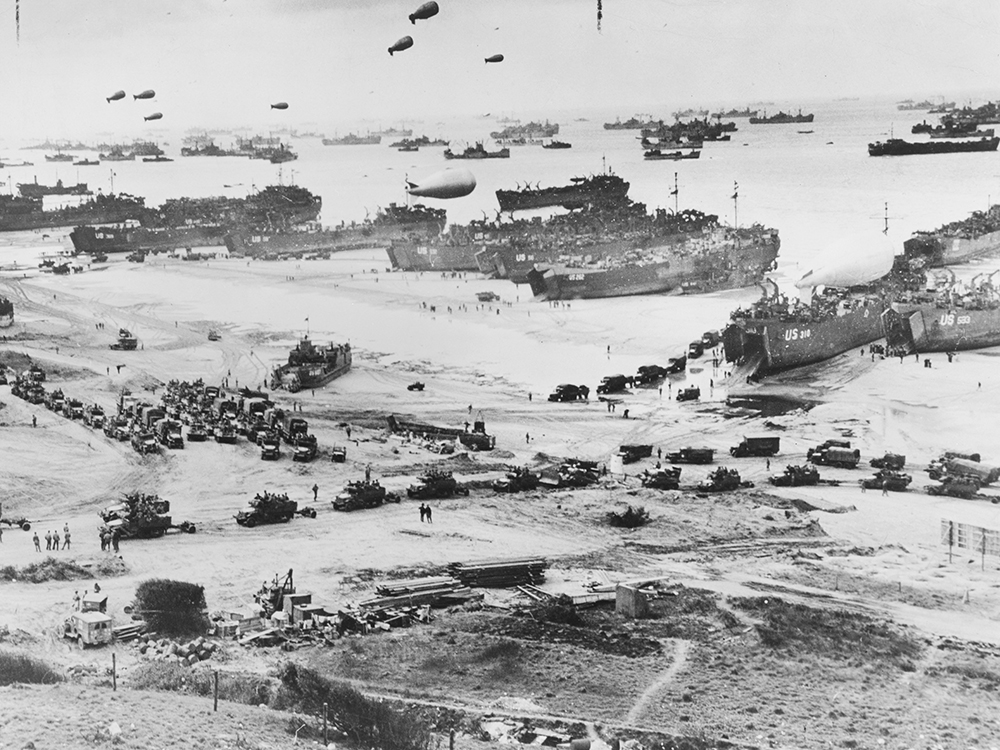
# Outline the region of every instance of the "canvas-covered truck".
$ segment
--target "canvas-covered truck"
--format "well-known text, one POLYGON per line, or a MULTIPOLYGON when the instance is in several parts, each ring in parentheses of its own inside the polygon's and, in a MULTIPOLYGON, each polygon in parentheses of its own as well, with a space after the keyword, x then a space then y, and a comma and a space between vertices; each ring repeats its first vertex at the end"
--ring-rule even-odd
POLYGON ((182 449, 184 445, 182 434, 182 425, 178 420, 165 418, 156 422, 154 426, 154 432, 159 443, 171 449, 182 449))
POLYGON ((852 469, 857 467, 860 460, 860 450, 840 447, 821 447, 817 449, 810 449, 808 453, 808 460, 813 464, 852 469))
POLYGON ((771 457, 777 454, 780 448, 780 437, 774 436, 767 436, 747 437, 745 436, 740 444, 730 448, 730 452, 733 457, 771 457))
POLYGON ((293 454, 293 461, 302 462, 309 462, 316 458, 318 450, 318 443, 315 435, 301 434, 294 439, 293 454))
POLYGON ((714 449, 707 448, 683 447, 677 451, 671 452, 667 452, 664 456, 665 460, 673 464, 677 463, 708 464, 713 463, 714 459, 714 449))

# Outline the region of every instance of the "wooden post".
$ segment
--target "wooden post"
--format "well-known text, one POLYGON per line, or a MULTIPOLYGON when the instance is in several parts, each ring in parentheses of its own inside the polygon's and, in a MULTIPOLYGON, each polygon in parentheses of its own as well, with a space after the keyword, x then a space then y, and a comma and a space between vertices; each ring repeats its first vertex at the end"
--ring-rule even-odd
POLYGON ((115 693, 117 688, 116 671, 116 654, 112 652, 112 672, 113 686, 113 690, 115 693))
POLYGON ((949 546, 949 563, 952 563, 952 558, 954 542, 954 522, 949 522, 948 540, 949 546))
POLYGON ((323 738, 324 746, 328 745, 328 703, 323 703, 323 738))
POLYGON ((984 572, 985 568, 985 557, 987 544, 986 535, 986 530, 983 528, 982 533, 981 549, 982 555, 982 559, 981 568, 984 572))
POLYGON ((213 692, 214 700, 213 711, 217 713, 218 707, 218 695, 219 675, 218 670, 215 670, 213 676, 213 683, 214 681, 213 692))

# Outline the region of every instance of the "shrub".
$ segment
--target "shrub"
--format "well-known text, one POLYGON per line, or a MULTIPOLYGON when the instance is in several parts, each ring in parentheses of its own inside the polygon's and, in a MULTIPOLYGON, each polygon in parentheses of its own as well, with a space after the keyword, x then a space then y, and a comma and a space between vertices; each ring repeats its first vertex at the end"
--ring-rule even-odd
POLYGON ((172 636, 182 636, 204 632, 208 626, 208 620, 205 613, 206 603, 203 586, 195 584, 164 579, 151 579, 140 584, 136 591, 136 610, 148 623, 150 630, 172 636))
POLYGON ((648 513, 643 506, 633 508, 630 504, 624 512, 611 511, 607 514, 608 522, 612 527, 627 528, 636 528, 645 525, 650 521, 648 513))
MULTIPOLYGON (((212 671, 202 669, 195 669, 168 662, 150 662, 136 665, 129 673, 129 685, 134 689, 180 692, 202 696, 211 696, 214 688, 212 671)), ((223 700, 250 705, 271 704, 277 688, 273 679, 259 674, 219 671, 219 697, 223 700)))
POLYGON ((278 671, 282 686, 275 708, 293 710, 321 716, 324 703, 329 706, 329 714, 336 725, 356 744, 369 747, 378 747, 382 750, 427 750, 430 740, 429 727, 415 714, 395 707, 387 703, 370 699, 348 685, 330 681, 311 669, 294 663, 287 663, 278 671))
POLYGON ((546 622, 580 627, 586 624, 574 606, 571 598, 565 595, 561 595, 555 599, 530 609, 530 614, 537 619, 546 622))
POLYGON ((56 673, 50 665, 26 654, 8 651, 0 651, 0 687, 18 683, 49 684, 65 680, 61 673, 56 673))

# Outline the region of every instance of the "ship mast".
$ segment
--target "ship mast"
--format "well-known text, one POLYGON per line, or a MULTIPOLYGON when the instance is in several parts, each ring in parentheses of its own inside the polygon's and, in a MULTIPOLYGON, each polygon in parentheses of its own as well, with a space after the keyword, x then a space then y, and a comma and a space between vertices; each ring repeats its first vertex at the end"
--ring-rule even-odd
POLYGON ((679 195, 678 178, 678 174, 679 173, 675 172, 674 177, 674 188, 670 194, 674 197, 675 201, 675 214, 679 213, 679 195))
POLYGON ((734 227, 738 230, 738 183, 734 180, 734 191, 732 197, 734 204, 734 227))

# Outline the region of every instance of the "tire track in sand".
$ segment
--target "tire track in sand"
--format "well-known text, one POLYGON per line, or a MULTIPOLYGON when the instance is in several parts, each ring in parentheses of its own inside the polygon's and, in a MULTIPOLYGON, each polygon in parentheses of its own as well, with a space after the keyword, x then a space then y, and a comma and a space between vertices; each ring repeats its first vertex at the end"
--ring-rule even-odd
POLYGON ((691 642, 684 640, 676 640, 672 664, 651 684, 645 689, 629 712, 624 722, 628 725, 634 725, 654 696, 673 680, 686 664, 687 655, 691 642))

